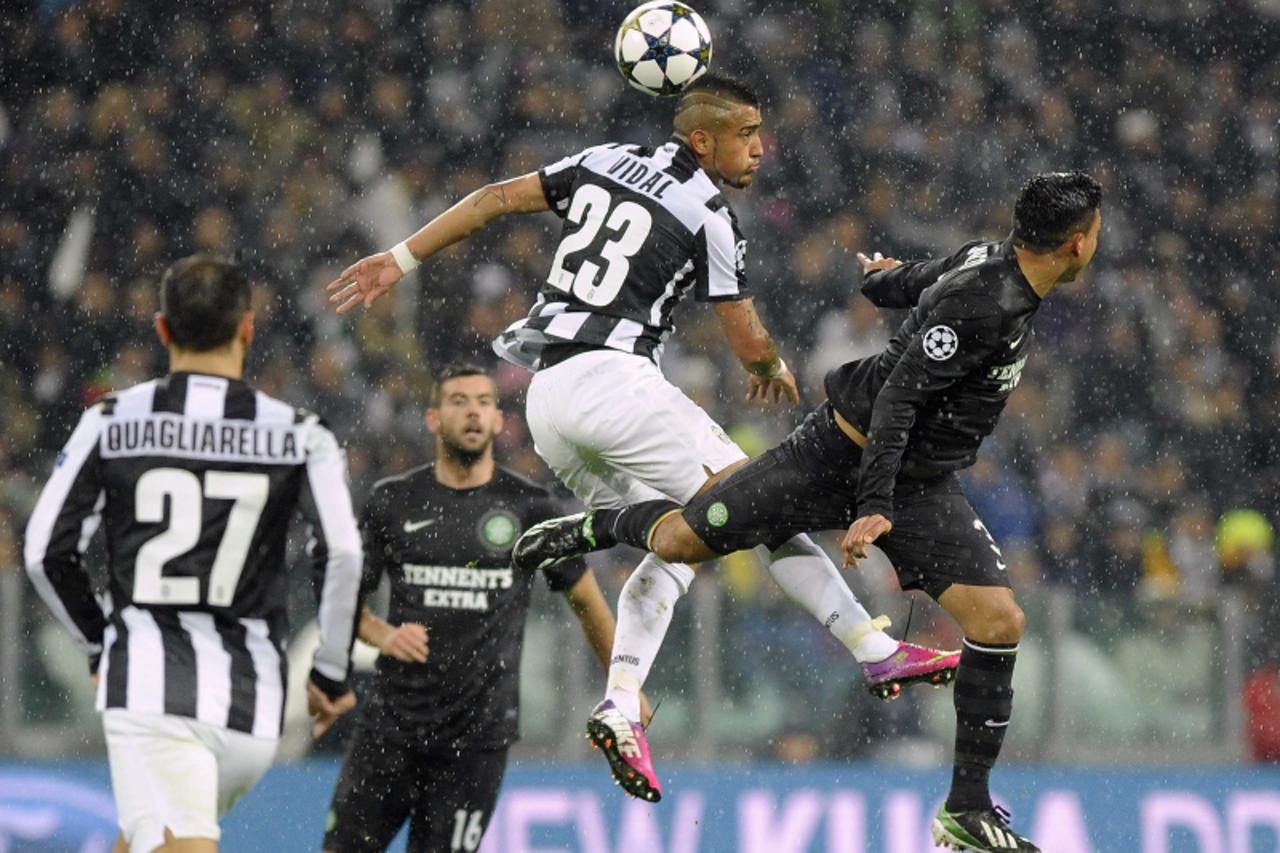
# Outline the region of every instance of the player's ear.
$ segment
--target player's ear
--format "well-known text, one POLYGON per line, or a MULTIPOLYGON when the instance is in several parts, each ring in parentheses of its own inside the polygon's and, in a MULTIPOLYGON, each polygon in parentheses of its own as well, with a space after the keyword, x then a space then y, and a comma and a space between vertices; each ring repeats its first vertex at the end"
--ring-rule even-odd
POLYGON ((692 131, 689 136, 689 146, 698 156, 704 156, 712 152, 713 144, 713 137, 706 129, 699 128, 692 131))
POLYGON ((501 433, 504 427, 504 418, 502 410, 498 409, 495 414, 495 417, 493 429, 493 434, 496 435, 501 433))
POLYGON ((166 319, 162 313, 158 312, 154 314, 153 323, 158 338, 164 347, 168 348, 172 346, 172 334, 166 319))
POLYGON ((253 311, 248 311, 242 317, 237 330, 237 335, 247 350, 254 339, 255 330, 255 317, 253 311))
POLYGON ((433 433, 438 433, 440 424, 439 412, 435 407, 430 407, 425 410, 424 422, 429 430, 433 433))

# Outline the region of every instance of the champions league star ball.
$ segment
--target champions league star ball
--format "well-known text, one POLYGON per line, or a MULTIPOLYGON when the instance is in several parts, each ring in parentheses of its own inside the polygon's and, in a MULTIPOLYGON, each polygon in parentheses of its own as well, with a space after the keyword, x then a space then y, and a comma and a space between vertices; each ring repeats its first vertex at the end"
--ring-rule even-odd
POLYGON ((708 68, 712 52, 711 34, 703 18, 687 5, 673 0, 653 0, 633 9, 618 29, 615 41, 615 59, 621 72, 631 86, 653 96, 666 97, 679 94, 685 86, 703 74, 708 68))

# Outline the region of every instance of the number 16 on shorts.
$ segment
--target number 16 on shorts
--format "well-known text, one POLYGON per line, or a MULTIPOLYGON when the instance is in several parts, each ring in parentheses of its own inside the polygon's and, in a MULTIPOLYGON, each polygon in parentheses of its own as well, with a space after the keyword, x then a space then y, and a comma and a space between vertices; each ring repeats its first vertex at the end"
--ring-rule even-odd
POLYGON ((460 809, 455 811, 454 820, 454 828, 451 841, 451 851, 476 851, 484 833, 483 810, 469 811, 460 809))

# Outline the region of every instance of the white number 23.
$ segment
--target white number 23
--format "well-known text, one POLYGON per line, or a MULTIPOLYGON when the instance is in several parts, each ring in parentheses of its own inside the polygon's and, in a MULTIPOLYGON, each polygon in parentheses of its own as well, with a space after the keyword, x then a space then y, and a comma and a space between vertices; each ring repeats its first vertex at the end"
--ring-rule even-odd
POLYGON ((554 258, 547 282, 563 292, 570 293, 588 305, 600 307, 610 304, 617 296, 630 271, 629 259, 641 249, 652 228, 652 216, 646 208, 632 201, 623 201, 614 206, 612 196, 605 188, 592 184, 584 184, 574 193, 567 216, 568 221, 582 226, 562 241, 554 258), (570 254, 583 250, 593 243, 603 226, 619 236, 604 243, 594 261, 589 257, 581 261, 576 273, 565 268, 565 261, 570 254), (602 267, 597 261, 605 263, 603 276, 599 277, 602 267))

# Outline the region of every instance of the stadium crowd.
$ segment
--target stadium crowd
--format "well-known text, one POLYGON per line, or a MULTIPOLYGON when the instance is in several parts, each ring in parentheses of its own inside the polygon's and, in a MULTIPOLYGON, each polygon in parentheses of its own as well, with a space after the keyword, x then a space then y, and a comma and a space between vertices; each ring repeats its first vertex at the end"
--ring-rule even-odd
MULTIPOLYGON (((697 4, 716 36, 715 66, 759 85, 765 97, 767 159, 754 188, 731 198, 749 241, 748 271, 770 325, 815 403, 825 370, 881 347, 894 325, 857 294, 856 250, 910 258, 1008 232, 1008 202, 1023 179, 1039 169, 1086 168, 1106 185, 1102 247, 1089 274, 1047 299, 1035 324, 1036 345, 1010 412, 967 479, 970 495, 1024 586, 1055 584, 1132 603, 1173 597, 1209 601, 1228 585, 1246 590, 1257 626, 1253 660, 1280 658, 1274 544, 1280 488, 1280 247, 1280 9, 1265 0, 1099 0, 815 3, 809 13, 761 0, 706 0, 697 4)), ((420 463, 427 448, 420 417, 431 369, 453 358, 492 360, 487 341, 527 308, 547 266, 558 228, 552 216, 506 222, 426 266, 375 311, 341 322, 327 310, 321 285, 348 262, 394 242, 485 180, 523 173, 601 140, 661 142, 669 131, 669 106, 624 87, 609 54, 621 6, 596 0, 488 0, 418 4, 349 0, 182 4, 181 10, 142 0, 8 3, 0 17, 0 571, 20 565, 18 534, 39 482, 82 407, 105 390, 132 384, 165 367, 151 331, 158 272, 173 258, 198 249, 238 255, 257 280, 258 334, 248 375, 269 392, 319 411, 348 443, 357 495, 379 476, 420 463)), ((684 306, 662 367, 753 452, 782 437, 802 412, 755 411, 741 402, 746 383, 706 309, 684 306)), ((507 463, 547 480, 518 416, 526 373, 499 367, 508 416, 500 453, 507 463)))

